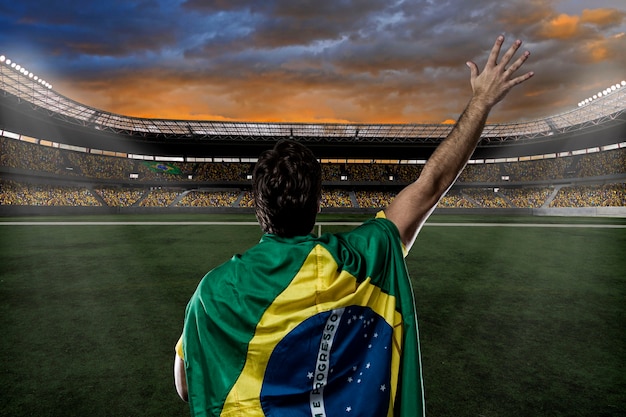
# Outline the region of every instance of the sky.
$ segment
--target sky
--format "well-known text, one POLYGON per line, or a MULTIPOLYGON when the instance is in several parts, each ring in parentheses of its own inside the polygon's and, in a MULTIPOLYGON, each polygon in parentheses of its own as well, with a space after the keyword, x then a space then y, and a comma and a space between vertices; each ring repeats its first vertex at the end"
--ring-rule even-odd
POLYGON ((175 119, 275 122, 336 123, 450 123, 457 119, 471 96, 467 60, 475 61, 482 69, 495 38, 504 33, 506 48, 518 37, 531 55, 522 71, 535 71, 535 77, 512 91, 490 114, 489 122, 495 123, 531 120, 571 110, 586 98, 626 78, 626 0, 352 0, 182 0, 176 1, 154 0, 56 0, 0 0, 0 53, 51 83, 56 92, 91 107, 128 116, 175 119))

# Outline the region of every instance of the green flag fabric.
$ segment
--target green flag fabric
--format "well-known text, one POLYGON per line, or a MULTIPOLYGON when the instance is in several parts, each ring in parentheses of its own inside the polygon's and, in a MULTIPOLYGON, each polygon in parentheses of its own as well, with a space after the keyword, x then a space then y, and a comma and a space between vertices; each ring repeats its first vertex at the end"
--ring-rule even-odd
POLYGON ((142 163, 153 172, 171 174, 175 175, 179 175, 183 172, 178 167, 170 163, 161 162, 157 162, 143 161, 142 163))
POLYGON ((412 290, 404 261, 403 249, 396 226, 383 217, 366 222, 350 232, 339 234, 312 235, 287 238, 266 234, 257 245, 211 271, 203 278, 186 309, 182 346, 189 393, 190 410, 193 416, 393 416, 414 417, 424 415, 424 405, 417 323, 412 290))

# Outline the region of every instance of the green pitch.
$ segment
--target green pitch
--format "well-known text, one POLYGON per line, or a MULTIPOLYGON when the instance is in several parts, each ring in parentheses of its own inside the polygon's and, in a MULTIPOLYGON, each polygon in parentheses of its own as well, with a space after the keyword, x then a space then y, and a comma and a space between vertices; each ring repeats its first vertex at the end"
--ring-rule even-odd
MULTIPOLYGON (((626 224, 626 220, 594 219, 461 217, 435 216, 428 223, 541 223, 532 227, 486 226, 425 226, 406 262, 413 278, 420 323, 427 410, 430 416, 615 416, 626 413, 626 228, 567 227, 540 227, 547 224, 626 224)), ((84 225, 0 225, 0 358, 0 416, 186 416, 189 408, 175 394, 172 377, 173 347, 179 335, 186 302, 204 273, 233 255, 255 244, 261 236, 258 226, 133 224, 142 221, 255 221, 253 216, 117 216, 65 218, 0 219, 0 223, 23 221, 134 222, 130 224, 84 225)), ((320 221, 359 221, 363 217, 321 216, 320 221)), ((345 230, 351 226, 323 226, 323 231, 345 230)))

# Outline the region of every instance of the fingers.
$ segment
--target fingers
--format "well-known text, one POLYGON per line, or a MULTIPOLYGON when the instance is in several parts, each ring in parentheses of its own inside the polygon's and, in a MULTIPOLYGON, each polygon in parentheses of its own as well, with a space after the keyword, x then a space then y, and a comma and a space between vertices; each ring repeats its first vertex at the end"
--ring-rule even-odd
POLYGON ((470 69, 471 75, 471 79, 475 79, 479 74, 479 70, 477 65, 473 62, 471 61, 469 61, 465 63, 470 69))
POLYGON ((487 61, 487 65, 496 66, 497 64, 497 60, 500 53, 501 47, 504 41, 504 36, 500 35, 501 36, 498 36, 491 51, 487 61))
POLYGON ((521 83, 532 77, 534 73, 530 72, 517 76, 516 73, 525 62, 531 54, 527 50, 520 57, 514 58, 522 43, 520 40, 514 41, 504 54, 500 57, 502 46, 504 42, 504 36, 500 35, 497 38, 492 48, 486 64, 481 71, 472 61, 466 62, 471 71, 471 83, 473 91, 475 97, 479 98, 490 107, 494 105, 505 97, 509 90, 516 85, 521 83))
POLYGON ((502 57, 499 64, 497 65, 501 65, 503 69, 504 68, 506 67, 513 57, 521 45, 522 44, 521 40, 518 39, 511 45, 507 51, 502 57))
POLYGON ((521 83, 527 80, 533 76, 534 76, 534 71, 530 71, 526 73, 513 79, 509 82, 510 86, 512 87, 521 83))
MULTIPOLYGON (((494 62, 496 67, 500 67, 503 72, 508 76, 512 76, 524 63, 530 55, 530 51, 526 51, 507 68, 507 66, 513 58, 518 50, 522 46, 522 41, 518 39, 513 43, 502 57, 499 63, 497 61, 497 54, 494 62)), ((489 57, 489 62, 492 62, 494 52, 499 52, 505 38, 502 35, 498 37, 489 57)), ((509 81, 509 86, 516 85, 526 80, 534 75, 534 73, 530 72, 509 81)))

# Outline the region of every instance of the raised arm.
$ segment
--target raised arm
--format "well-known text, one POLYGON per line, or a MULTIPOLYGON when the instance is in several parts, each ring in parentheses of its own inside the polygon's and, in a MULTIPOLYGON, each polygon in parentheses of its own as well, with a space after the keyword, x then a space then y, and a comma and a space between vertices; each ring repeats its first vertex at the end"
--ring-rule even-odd
POLYGON ((461 172, 477 146, 488 115, 494 105, 501 101, 512 88, 533 76, 533 71, 514 77, 516 72, 528 58, 530 52, 525 52, 513 62, 513 58, 522 41, 516 40, 498 61, 504 37, 499 35, 492 49, 482 73, 474 62, 467 62, 471 75, 470 79, 473 92, 473 96, 450 134, 435 150, 424 167, 418 179, 401 191, 388 207, 384 210, 387 218, 396 224, 400 232, 401 238, 406 248, 410 249, 421 228, 440 200, 450 188, 461 172))

